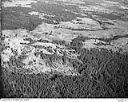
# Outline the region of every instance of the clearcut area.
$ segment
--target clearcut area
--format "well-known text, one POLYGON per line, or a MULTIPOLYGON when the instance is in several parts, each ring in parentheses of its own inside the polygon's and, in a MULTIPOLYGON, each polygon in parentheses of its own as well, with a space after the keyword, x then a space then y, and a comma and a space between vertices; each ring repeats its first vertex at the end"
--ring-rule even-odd
POLYGON ((1 49, 2 83, 1 97, 30 98, 98 98, 96 97, 105 98, 123 98, 128 97, 128 0, 2 0, 2 8, 1 12, 2 18, 1 26, 2 30, 1 43, 0 51, 1 49))

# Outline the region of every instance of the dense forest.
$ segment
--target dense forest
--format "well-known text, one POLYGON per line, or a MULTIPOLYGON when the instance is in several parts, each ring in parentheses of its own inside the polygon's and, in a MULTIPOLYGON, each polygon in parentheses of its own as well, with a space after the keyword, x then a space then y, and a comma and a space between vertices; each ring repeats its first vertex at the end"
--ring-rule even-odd
MULTIPOLYGON (((2 68, 1 83, 3 87, 1 91, 2 92, 2 97, 40 97, 49 98, 47 97, 54 98, 71 98, 100 97, 128 97, 128 54, 121 54, 117 52, 117 53, 103 49, 100 51, 96 49, 86 50, 88 49, 80 49, 80 47, 78 51, 80 54, 79 59, 84 63, 80 63, 74 60, 70 60, 70 61, 73 65, 74 68, 78 71, 80 75, 76 76, 69 76, 63 75, 57 72, 53 72, 45 74, 41 73, 37 74, 26 74, 20 73, 10 72, 6 69, 2 68)), ((73 46, 74 50, 76 48, 74 44, 73 46)))

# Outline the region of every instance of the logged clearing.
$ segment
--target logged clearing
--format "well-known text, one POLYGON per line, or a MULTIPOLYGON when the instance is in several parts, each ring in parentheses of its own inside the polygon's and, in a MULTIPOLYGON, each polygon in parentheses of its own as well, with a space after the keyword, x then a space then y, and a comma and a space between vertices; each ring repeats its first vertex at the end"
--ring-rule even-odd
POLYGON ((41 98, 86 98, 107 97, 112 98, 122 97, 120 98, 128 97, 128 53, 128 2, 123 0, 79 0, 2 0, 2 23, 1 50, 1 54, 2 76, 1 74, 3 88, 2 92, 2 97, 20 97, 27 98, 25 97, 34 98, 32 97, 41 98))

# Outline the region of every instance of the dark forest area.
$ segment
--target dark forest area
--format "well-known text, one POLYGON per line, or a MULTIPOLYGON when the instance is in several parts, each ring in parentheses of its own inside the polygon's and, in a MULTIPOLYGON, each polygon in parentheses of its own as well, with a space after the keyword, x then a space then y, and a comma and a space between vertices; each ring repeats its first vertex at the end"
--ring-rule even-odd
POLYGON ((101 50, 103 51, 99 51, 95 49, 89 50, 83 49, 80 51, 81 55, 80 57, 79 55, 79 59, 81 59, 83 63, 80 63, 76 61, 71 61, 71 62, 76 70, 81 74, 78 76, 66 76, 56 72, 45 74, 24 74, 12 72, 10 72, 2 67, 2 72, 1 79, 3 92, 2 97, 34 97, 55 98, 78 98, 105 97, 128 97, 128 54, 124 55, 103 49, 101 50))

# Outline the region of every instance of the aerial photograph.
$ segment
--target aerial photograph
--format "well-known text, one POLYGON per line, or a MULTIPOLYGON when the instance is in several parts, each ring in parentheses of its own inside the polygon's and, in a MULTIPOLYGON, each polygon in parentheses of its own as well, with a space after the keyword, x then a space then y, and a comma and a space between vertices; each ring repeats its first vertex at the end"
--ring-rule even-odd
POLYGON ((0 49, 1 55, 0 82, 1 86, 0 91, 0 98, 128 98, 128 0, 1 0, 0 7, 0 32, 1 30, 0 49))

